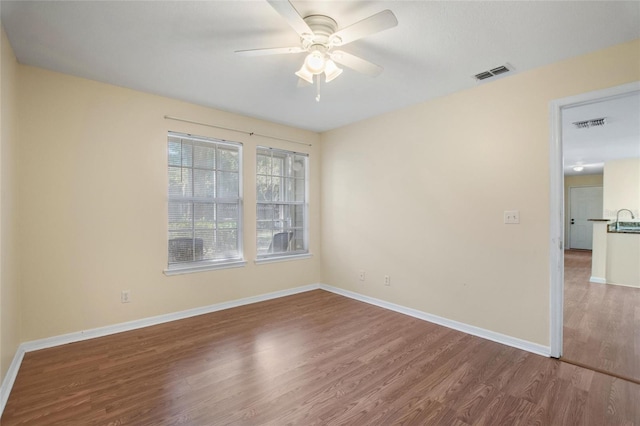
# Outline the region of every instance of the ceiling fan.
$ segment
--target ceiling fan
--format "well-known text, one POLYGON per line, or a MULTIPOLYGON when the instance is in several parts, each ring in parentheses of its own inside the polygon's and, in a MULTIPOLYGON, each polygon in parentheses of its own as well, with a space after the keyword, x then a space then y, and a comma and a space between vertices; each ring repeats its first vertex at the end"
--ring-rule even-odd
POLYGON ((385 10, 339 30, 336 21, 327 15, 311 15, 303 18, 289 1, 275 0, 267 0, 270 5, 281 15, 298 34, 301 40, 299 46, 242 50, 234 52, 241 55, 252 56, 283 54, 308 53, 301 67, 295 74, 301 79, 313 85, 315 76, 318 87, 318 94, 315 100, 319 101, 319 91, 320 75, 324 73, 326 84, 340 75, 344 71, 335 64, 337 63, 364 74, 376 76, 383 71, 382 67, 359 57, 335 48, 337 48, 367 36, 396 26, 398 22, 394 14, 389 10, 385 10))

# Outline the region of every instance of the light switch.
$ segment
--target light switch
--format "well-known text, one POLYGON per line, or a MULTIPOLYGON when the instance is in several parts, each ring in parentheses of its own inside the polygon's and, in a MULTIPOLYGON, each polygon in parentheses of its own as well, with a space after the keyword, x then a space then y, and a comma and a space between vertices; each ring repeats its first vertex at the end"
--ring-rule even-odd
POLYGON ((504 211, 504 223, 507 224, 518 224, 520 223, 519 216, 519 211, 517 210, 511 210, 509 211, 504 211))

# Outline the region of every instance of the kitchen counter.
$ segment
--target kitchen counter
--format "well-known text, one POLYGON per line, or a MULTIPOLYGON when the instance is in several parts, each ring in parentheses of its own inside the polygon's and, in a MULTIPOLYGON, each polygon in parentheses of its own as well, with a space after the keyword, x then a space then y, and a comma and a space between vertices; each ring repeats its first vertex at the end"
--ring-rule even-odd
POLYGON ((607 233, 619 233, 640 234, 640 221, 622 221, 618 222, 618 226, 616 228, 616 222, 612 219, 592 218, 587 221, 598 223, 608 223, 607 229, 607 233))
POLYGON ((617 223, 613 222, 608 224, 607 231, 609 233, 615 233, 636 234, 640 234, 640 222, 623 222, 621 221, 617 223))

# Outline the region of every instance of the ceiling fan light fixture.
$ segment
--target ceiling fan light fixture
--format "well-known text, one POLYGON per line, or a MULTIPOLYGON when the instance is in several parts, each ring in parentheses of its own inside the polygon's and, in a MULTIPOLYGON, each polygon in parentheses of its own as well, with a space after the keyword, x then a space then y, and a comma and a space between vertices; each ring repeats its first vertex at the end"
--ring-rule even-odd
POLYGON ((303 64, 301 68, 294 74, 298 76, 298 77, 312 84, 313 84, 313 73, 312 73, 307 69, 306 64, 303 64))
POLYGON ((318 50, 314 50, 307 56, 304 63, 304 67, 312 74, 318 74, 322 73, 325 69, 326 63, 326 59, 324 54, 318 50))
POLYGON ((326 63, 324 71, 325 75, 325 82, 327 83, 333 80, 339 76, 343 71, 341 68, 337 67, 335 63, 330 59, 326 61, 326 63))

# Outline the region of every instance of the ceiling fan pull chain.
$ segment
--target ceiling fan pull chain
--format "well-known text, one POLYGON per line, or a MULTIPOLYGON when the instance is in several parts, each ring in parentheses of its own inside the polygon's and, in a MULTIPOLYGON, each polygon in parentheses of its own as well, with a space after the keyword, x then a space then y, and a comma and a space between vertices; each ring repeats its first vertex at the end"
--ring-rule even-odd
POLYGON ((314 78, 316 78, 317 86, 317 95, 315 99, 318 102, 320 102, 320 76, 318 75, 314 78))

